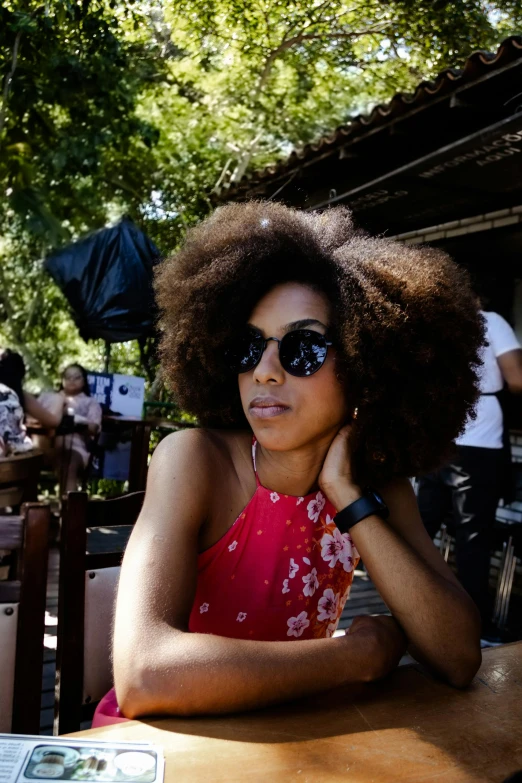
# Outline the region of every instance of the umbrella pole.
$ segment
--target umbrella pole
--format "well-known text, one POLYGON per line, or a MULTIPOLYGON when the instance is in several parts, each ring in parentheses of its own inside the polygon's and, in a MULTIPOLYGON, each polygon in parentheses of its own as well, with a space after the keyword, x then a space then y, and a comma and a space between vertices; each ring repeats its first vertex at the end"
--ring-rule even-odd
POLYGON ((111 345, 109 341, 105 341, 105 362, 104 369, 106 373, 109 373, 109 369, 111 354, 111 345))

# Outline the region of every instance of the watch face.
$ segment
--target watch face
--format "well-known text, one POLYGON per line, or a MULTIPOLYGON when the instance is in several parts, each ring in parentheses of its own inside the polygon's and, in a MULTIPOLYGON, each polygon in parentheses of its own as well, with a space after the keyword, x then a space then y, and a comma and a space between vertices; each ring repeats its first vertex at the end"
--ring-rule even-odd
POLYGON ((382 497, 377 491, 372 488, 368 488, 368 494, 370 494, 376 500, 379 505, 385 505, 382 497))
POLYGON ((388 514, 388 509, 385 502, 380 493, 375 490, 371 488, 368 488, 368 492, 375 500, 386 515, 388 514))

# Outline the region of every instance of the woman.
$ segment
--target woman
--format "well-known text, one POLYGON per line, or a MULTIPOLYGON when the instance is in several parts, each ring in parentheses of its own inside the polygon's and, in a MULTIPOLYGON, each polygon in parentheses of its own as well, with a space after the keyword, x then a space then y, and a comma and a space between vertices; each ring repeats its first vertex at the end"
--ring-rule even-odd
POLYGON ((61 494, 78 489, 90 457, 90 446, 94 437, 98 434, 101 428, 102 414, 101 406, 90 395, 86 370, 80 364, 71 364, 65 368, 62 374, 60 391, 44 393, 39 398, 42 406, 51 410, 60 405, 63 412, 73 418, 75 431, 64 435, 56 435, 54 446, 54 458, 60 474, 61 494))
POLYGON ((355 231, 346 208, 318 214, 296 212, 276 203, 254 203, 226 206, 189 233, 183 250, 162 266, 157 279, 158 301, 163 313, 162 366, 182 408, 197 415, 205 428, 173 434, 160 443, 151 462, 144 505, 124 557, 117 602, 114 643, 115 690, 100 703, 94 724, 149 714, 197 715, 250 709, 343 685, 381 678, 396 666, 406 649, 455 687, 468 685, 480 665, 479 618, 474 606, 433 545, 423 527, 408 476, 417 475, 444 460, 477 397, 477 363, 484 332, 464 273, 439 250, 402 245, 355 231), (393 617, 357 617, 348 634, 333 637, 360 553, 393 617))
POLYGON ((49 410, 43 407, 33 395, 23 390, 23 382, 26 370, 22 355, 9 349, 5 349, 0 352, 0 446, 2 453, 6 456, 13 453, 22 453, 33 449, 33 444, 27 435, 24 423, 24 415, 26 414, 40 421, 47 427, 56 427, 61 423, 63 403, 53 405, 49 410))

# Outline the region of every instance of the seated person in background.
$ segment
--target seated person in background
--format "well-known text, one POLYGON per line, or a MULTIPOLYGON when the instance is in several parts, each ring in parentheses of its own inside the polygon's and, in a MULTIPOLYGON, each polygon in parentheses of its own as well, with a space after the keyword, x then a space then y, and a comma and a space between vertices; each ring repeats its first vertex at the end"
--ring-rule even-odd
POLYGON ((151 460, 144 504, 125 553, 118 590, 113 651, 115 689, 100 702, 92 725, 150 714, 192 715, 240 711, 382 677, 396 667, 405 649, 454 687, 469 685, 480 664, 480 616, 424 529, 409 477, 443 462, 478 395, 477 369, 484 331, 466 275, 440 250, 371 237, 354 229, 348 209, 338 208, 316 213, 295 211, 273 201, 224 206, 188 234, 185 246, 159 269, 156 288, 163 318, 162 367, 182 409, 197 415, 204 428, 179 432, 162 439, 151 460), (347 634, 335 635, 360 554, 392 617, 358 616, 347 634))
POLYGON ((51 411, 61 406, 62 413, 74 417, 74 424, 78 431, 57 435, 55 439, 54 450, 55 465, 60 474, 61 493, 77 490, 89 461, 91 440, 100 432, 102 417, 102 408, 91 396, 85 369, 80 364, 71 364, 63 371, 60 391, 43 393, 39 397, 40 405, 51 411))
POLYGON ((33 443, 26 433, 26 429, 23 422, 24 416, 24 412, 17 394, 10 388, 2 383, 0 383, 0 456, 5 457, 33 450, 33 443))
POLYGON ((0 448, 4 456, 28 451, 33 448, 33 443, 27 435, 23 421, 25 413, 39 420, 44 426, 55 427, 60 424, 62 417, 63 403, 53 405, 49 410, 42 406, 33 395, 23 390, 22 384, 25 376, 25 365, 21 355, 8 349, 4 349, 0 354, 0 437, 1 441, 0 448))

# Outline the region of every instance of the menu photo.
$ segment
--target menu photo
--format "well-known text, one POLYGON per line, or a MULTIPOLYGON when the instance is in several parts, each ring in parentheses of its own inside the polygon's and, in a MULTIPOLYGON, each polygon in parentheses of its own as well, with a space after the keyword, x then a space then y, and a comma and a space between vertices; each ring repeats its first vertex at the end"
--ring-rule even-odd
POLYGON ((76 740, 72 738, 50 738, 0 734, 0 783, 21 783, 25 781, 44 780, 91 781, 95 783, 163 783, 164 775, 164 760, 162 750, 152 745, 137 743, 118 743, 98 741, 76 740))

